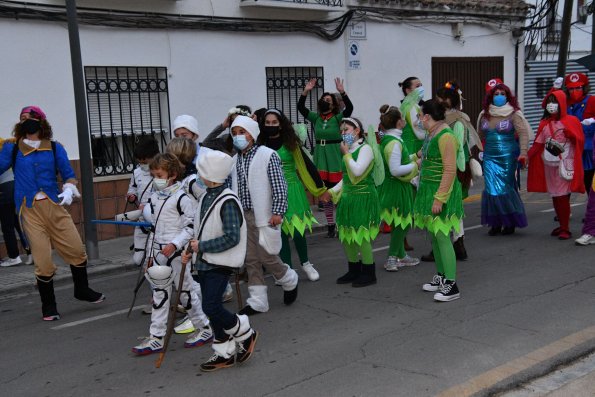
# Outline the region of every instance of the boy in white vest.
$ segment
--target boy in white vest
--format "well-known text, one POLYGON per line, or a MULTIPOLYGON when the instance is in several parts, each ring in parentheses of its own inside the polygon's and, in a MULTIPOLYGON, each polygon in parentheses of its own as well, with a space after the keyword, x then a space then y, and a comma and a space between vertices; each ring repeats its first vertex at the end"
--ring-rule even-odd
MULTIPOLYGON (((202 371, 208 372, 245 362, 252 356, 258 335, 251 327, 247 315, 236 315, 226 310, 221 301, 221 297, 228 283, 233 270, 242 266, 246 255, 247 231, 241 204, 238 197, 224 184, 233 166, 234 160, 228 155, 219 151, 209 151, 198 157, 197 165, 198 174, 207 188, 206 193, 199 199, 194 222, 194 237, 190 243, 192 250, 198 254, 195 265, 202 292, 202 309, 209 318, 215 337, 212 346, 215 354, 200 366, 202 371)), ((184 253, 182 261, 187 263, 191 258, 191 254, 184 253)))
POLYGON ((287 184, 284 177, 280 158, 275 151, 265 146, 256 145, 255 141, 260 133, 258 123, 249 117, 238 115, 232 123, 231 130, 234 145, 238 152, 235 158, 235 169, 231 172, 232 190, 237 193, 243 208, 247 226, 247 250, 245 264, 248 275, 248 286, 249 296, 246 306, 238 313, 250 315, 269 311, 267 288, 264 281, 263 267, 273 275, 284 291, 284 303, 289 306, 297 299, 298 274, 277 257, 281 247, 281 232, 280 228, 287 205, 287 184))

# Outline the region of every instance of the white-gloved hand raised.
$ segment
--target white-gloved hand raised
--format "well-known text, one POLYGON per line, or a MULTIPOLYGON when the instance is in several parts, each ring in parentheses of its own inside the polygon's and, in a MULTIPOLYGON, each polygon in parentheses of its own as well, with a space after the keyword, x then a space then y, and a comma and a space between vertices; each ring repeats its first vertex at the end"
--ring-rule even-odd
POLYGON ((590 125, 595 123, 595 118, 587 118, 582 121, 581 124, 586 126, 590 126, 590 125))
POLYGON ((76 186, 70 183, 65 183, 63 186, 63 192, 57 196, 63 200, 58 204, 63 206, 66 205, 71 205, 74 197, 80 197, 80 194, 76 186))
POLYGON ((553 85, 554 88, 559 89, 562 87, 563 83, 563 77, 557 77, 554 82, 553 85))

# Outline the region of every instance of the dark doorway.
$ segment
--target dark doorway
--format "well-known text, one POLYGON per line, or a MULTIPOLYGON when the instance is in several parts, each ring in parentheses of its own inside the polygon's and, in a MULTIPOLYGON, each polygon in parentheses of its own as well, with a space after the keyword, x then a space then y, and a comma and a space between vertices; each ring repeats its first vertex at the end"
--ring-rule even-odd
POLYGON ((469 115, 474 126, 482 107, 482 103, 485 95, 485 86, 486 82, 493 78, 497 77, 503 79, 503 57, 432 57, 432 97, 436 90, 450 80, 455 80, 461 87, 465 99, 463 103, 463 111, 469 115))

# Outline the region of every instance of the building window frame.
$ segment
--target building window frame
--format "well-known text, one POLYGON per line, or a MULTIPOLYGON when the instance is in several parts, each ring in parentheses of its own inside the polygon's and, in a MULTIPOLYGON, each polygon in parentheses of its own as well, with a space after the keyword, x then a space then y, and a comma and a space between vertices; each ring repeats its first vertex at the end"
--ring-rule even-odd
POLYGON ((130 174, 137 164, 133 154, 136 143, 144 136, 152 136, 157 140, 162 151, 170 138, 170 117, 167 67, 157 66, 84 66, 89 124, 93 161, 94 177, 100 177, 130 174))

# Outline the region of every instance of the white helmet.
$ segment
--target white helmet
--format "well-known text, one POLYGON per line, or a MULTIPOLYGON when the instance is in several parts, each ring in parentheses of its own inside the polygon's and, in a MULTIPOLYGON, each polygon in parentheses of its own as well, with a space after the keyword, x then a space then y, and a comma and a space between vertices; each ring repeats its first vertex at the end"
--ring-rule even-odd
POLYGON ((145 276, 150 283, 155 287, 160 288, 165 288, 169 287, 172 283, 173 279, 173 272, 172 268, 168 266, 163 266, 155 265, 148 268, 145 276))

